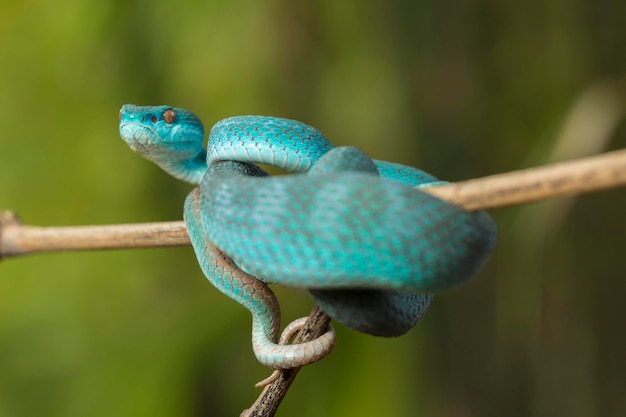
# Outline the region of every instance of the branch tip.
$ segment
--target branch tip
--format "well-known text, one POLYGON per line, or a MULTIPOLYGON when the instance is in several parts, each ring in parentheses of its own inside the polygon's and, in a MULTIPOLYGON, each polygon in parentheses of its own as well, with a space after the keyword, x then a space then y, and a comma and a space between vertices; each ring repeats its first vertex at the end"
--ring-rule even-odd
POLYGON ((11 241, 10 236, 10 232, 20 227, 22 224, 21 220, 17 214, 8 210, 0 211, 0 260, 13 254, 9 248, 10 246, 9 242, 11 241))

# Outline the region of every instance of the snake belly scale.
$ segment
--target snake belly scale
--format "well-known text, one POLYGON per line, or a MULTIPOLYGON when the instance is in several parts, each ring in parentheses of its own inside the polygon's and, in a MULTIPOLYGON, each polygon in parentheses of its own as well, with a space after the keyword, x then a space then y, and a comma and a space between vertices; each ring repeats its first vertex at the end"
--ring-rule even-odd
POLYGON ((253 349, 258 360, 272 369, 288 369, 316 361, 328 354, 333 347, 335 338, 332 328, 315 341, 301 344, 278 343, 280 316, 277 300, 266 284, 272 283, 308 289, 315 300, 333 319, 356 330, 379 336, 397 336, 406 332, 419 321, 430 304, 432 292, 448 289, 467 280, 480 269, 495 246, 497 233, 495 224, 486 212, 468 212, 421 191, 420 187, 444 184, 432 175, 412 167, 371 159, 358 148, 333 146, 317 129, 297 121, 267 116, 238 116, 225 119, 212 126, 205 149, 203 124, 192 112, 175 107, 124 105, 120 112, 120 134, 133 151, 155 163, 174 177, 198 185, 185 200, 184 218, 202 271, 218 289, 250 310, 253 317, 252 333, 253 349), (282 176, 270 176, 254 163, 270 165, 294 173, 282 176))

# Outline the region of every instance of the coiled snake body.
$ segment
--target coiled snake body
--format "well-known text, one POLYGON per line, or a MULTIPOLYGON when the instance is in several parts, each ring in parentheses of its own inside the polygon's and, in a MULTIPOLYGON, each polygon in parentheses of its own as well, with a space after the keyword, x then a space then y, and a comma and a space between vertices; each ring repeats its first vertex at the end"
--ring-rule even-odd
POLYGON ((124 105, 120 112, 120 135, 134 151, 152 161, 177 178, 199 185, 186 199, 184 216, 193 246, 204 274, 217 288, 249 309, 253 317, 253 349, 260 363, 275 369, 287 369, 316 361, 330 352, 334 343, 332 330, 312 342, 301 344, 277 344, 280 316, 277 301, 265 283, 275 283, 308 289, 319 305, 334 319, 356 330, 380 336, 398 336, 412 328, 428 308, 432 292, 449 288, 469 279, 484 263, 496 243, 496 226, 486 212, 468 212, 423 192, 418 188, 442 183, 431 175, 411 167, 371 159, 355 147, 335 147, 315 128, 293 120, 261 116, 237 116, 220 121, 211 129, 206 149, 203 148, 204 129, 198 117, 187 110, 165 106, 124 105), (254 163, 272 165, 297 174, 270 177, 254 163))

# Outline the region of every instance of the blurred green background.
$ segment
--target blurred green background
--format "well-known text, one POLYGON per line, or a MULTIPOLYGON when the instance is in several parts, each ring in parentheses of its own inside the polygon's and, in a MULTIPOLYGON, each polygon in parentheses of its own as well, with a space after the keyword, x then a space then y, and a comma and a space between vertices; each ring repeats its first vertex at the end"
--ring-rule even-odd
MULTIPOLYGON (((133 154, 118 137, 117 113, 122 103, 175 105, 196 111, 208 127, 226 115, 263 114, 294 118, 318 127, 336 144, 358 145, 373 157, 417 166, 448 180, 466 179, 626 147, 624 104, 626 97, 626 3, 616 0, 532 0, 524 2, 346 1, 161 1, 2 0, 0 18, 0 208, 15 210, 27 224, 74 225, 181 219, 183 199, 190 188, 133 154)), ((380 339, 355 333, 337 325, 338 343, 332 356, 302 371, 278 412, 279 416, 626 416, 626 250, 626 189, 491 212, 499 225, 500 244, 486 268, 466 286, 437 296, 423 323, 399 339, 380 339)), ((259 391, 251 386, 269 372, 255 361, 250 345, 250 313, 212 288, 201 275, 190 248, 39 255, 5 260, 0 264, 0 417, 35 416, 233 416, 252 403, 259 391)), ((306 294, 278 288, 286 320, 307 314, 312 304, 306 294)))

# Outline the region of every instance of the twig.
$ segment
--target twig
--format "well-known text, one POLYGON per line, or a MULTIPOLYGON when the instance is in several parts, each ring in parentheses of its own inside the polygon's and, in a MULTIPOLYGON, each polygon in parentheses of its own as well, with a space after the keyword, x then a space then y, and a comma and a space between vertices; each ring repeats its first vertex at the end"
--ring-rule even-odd
POLYGON ((595 156, 500 174, 455 183, 446 186, 423 189, 433 195, 447 201, 460 206, 469 211, 488 209, 521 204, 547 199, 586 193, 626 185, 626 150, 619 150, 595 156))
POLYGON ((61 227, 43 227, 22 225, 18 217, 10 211, 0 212, 0 258, 39 252, 74 251, 114 249, 184 246, 191 245, 184 222, 179 221, 169 222, 89 226, 61 227))
MULTIPOLYGON (((421 190, 471 211, 521 204, 545 199, 591 192, 626 185, 626 149, 591 157, 459 182, 439 187, 425 188, 421 190)), ((67 227, 41 227, 21 225, 15 216, 9 212, 0 212, 0 258, 38 252, 160 247, 190 245, 183 222, 150 223, 119 225, 67 227)))

